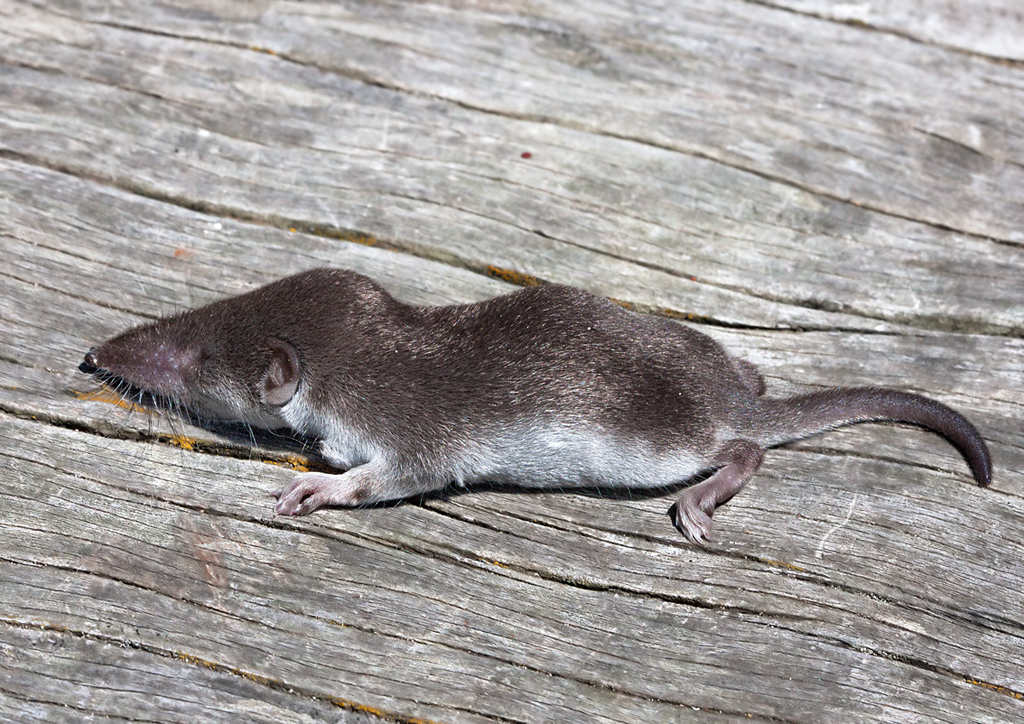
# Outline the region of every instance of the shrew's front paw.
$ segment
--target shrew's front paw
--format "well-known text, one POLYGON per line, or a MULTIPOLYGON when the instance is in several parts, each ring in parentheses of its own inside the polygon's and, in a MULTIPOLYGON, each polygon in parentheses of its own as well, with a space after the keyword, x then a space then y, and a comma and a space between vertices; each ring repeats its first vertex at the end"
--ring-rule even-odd
POLYGON ((368 502, 368 488, 352 470, 342 474, 330 474, 314 472, 297 474, 289 484, 273 493, 276 498, 275 513, 279 515, 305 515, 325 506, 339 506, 352 507, 368 502))

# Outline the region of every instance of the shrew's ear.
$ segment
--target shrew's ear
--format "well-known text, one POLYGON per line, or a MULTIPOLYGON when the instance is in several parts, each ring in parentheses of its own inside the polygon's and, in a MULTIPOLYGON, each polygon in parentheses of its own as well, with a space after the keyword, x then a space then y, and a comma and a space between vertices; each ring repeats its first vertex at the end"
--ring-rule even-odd
POLYGON ((271 353, 270 361, 262 379, 261 392, 264 404, 272 406, 281 406, 287 403, 293 396, 297 388, 301 372, 301 365, 295 349, 288 343, 280 339, 270 338, 266 343, 271 353))

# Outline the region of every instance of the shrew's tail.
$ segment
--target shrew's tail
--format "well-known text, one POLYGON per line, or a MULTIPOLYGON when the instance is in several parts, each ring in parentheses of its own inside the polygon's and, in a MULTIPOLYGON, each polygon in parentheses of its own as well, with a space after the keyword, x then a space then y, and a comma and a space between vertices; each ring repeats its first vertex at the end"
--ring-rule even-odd
POLYGON ((992 475, 990 454, 986 444, 973 424, 953 409, 932 399, 911 393, 885 388, 862 387, 858 388, 835 388, 787 398, 761 398, 768 421, 761 443, 768 446, 805 437, 825 430, 852 424, 875 421, 891 421, 915 424, 942 435, 958 449, 967 461, 978 484, 983 487, 990 484, 992 475))

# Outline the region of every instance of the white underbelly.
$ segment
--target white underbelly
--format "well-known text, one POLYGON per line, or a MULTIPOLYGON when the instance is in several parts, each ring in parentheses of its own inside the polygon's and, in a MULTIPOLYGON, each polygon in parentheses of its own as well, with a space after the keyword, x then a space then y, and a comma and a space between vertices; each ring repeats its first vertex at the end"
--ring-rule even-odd
POLYGON ((550 427, 542 429, 532 428, 517 435, 505 435, 467 451, 466 469, 459 477, 461 482, 498 482, 530 487, 583 486, 639 488, 659 487, 685 481, 707 467, 706 461, 693 453, 654 451, 652 446, 641 441, 631 441, 599 431, 585 431, 564 427, 550 427))

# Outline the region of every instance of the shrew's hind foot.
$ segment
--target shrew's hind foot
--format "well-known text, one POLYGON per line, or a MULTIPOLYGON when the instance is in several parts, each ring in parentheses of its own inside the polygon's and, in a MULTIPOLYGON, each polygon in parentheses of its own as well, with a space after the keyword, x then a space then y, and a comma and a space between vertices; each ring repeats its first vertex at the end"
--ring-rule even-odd
POLYGON ((712 527, 712 516, 716 507, 728 501, 746 485, 763 460, 764 449, 751 441, 739 439, 726 443, 715 457, 715 464, 722 466, 708 479, 684 490, 669 512, 676 528, 690 541, 701 544, 710 538, 712 527))

